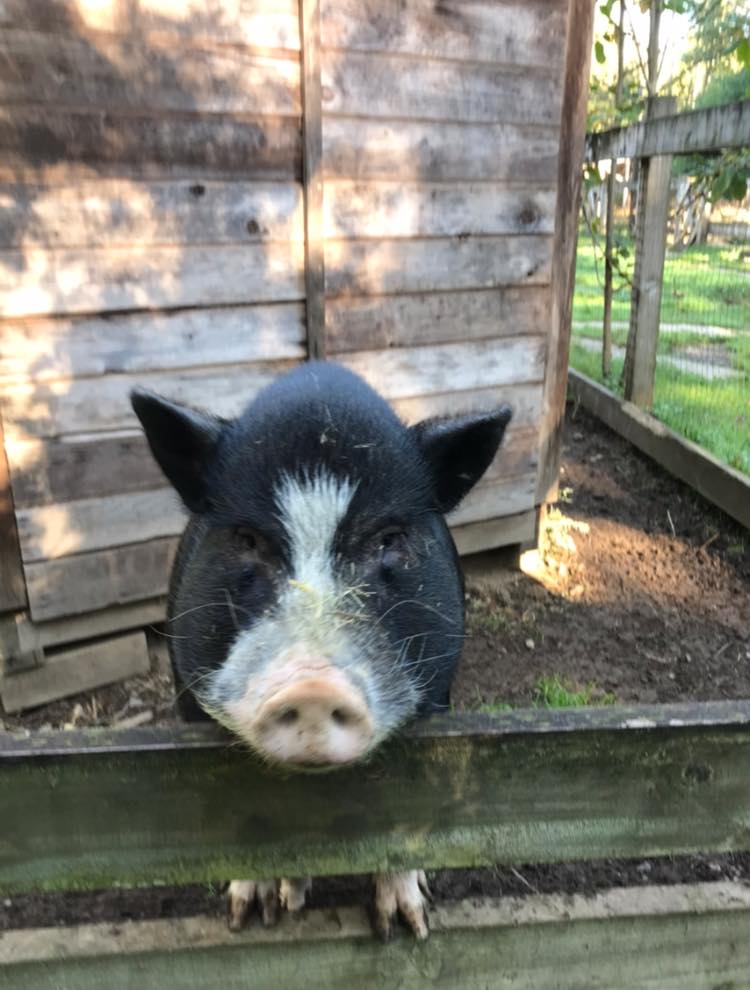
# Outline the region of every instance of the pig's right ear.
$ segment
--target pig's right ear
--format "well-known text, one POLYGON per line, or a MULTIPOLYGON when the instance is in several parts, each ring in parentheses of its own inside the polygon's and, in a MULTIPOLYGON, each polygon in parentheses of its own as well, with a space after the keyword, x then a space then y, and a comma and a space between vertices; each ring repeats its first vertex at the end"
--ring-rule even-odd
POLYGON ((136 389, 130 393, 131 404, 144 429, 153 456, 190 511, 203 513, 209 506, 206 484, 207 467, 215 451, 222 427, 222 421, 178 405, 147 391, 136 389))

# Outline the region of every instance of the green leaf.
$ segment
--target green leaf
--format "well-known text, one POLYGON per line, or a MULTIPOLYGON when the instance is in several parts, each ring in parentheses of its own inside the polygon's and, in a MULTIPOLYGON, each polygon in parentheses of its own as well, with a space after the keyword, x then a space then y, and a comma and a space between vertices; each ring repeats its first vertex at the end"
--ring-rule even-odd
POLYGON ((746 38, 739 43, 735 49, 735 53, 738 59, 744 68, 750 71, 750 39, 746 38))
POLYGON ((595 43, 595 55, 596 61, 600 64, 604 64, 606 61, 606 56, 603 45, 601 41, 597 40, 595 43))

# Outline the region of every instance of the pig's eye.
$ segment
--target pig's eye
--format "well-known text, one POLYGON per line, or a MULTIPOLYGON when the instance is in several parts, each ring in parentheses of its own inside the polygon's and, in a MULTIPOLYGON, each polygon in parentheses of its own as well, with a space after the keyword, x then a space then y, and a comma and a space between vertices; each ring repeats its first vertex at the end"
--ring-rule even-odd
POLYGON ((406 535, 403 531, 394 527, 383 532, 380 536, 380 546, 381 566, 384 571, 389 571, 396 567, 403 560, 407 547, 407 540, 406 535))
POLYGON ((255 531, 248 527, 244 527, 240 526, 235 528, 234 532, 237 539, 245 551, 254 552, 258 551, 259 547, 259 542, 258 537, 255 531))

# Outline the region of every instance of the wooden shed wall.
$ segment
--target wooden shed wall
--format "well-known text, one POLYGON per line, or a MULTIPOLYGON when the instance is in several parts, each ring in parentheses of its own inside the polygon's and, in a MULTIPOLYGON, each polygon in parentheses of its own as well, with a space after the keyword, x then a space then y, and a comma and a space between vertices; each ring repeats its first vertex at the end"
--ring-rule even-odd
MULTIPOLYGON (((100 0, 6 0, 1 9, 3 74, 0 83, 0 363, 6 448, 31 617, 41 622, 161 596, 183 515, 148 454, 126 397, 135 383, 230 416, 257 390, 307 354, 300 18, 297 0, 100 0)), ((448 5, 419 0, 323 0, 320 12, 320 73, 323 199, 324 327, 328 354, 361 374, 386 395, 406 419, 510 401, 516 412, 503 453, 452 519, 457 527, 518 516, 527 526, 536 502, 545 366, 552 308, 551 285, 567 0, 473 0, 448 5)), ((498 540, 497 531, 465 542, 472 550, 498 540)))

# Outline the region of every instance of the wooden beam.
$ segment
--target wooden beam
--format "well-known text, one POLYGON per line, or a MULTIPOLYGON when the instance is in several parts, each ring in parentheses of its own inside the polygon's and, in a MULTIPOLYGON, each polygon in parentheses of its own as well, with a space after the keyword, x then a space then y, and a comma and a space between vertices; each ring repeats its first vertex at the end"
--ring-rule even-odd
POLYGON ((750 145, 750 99, 727 105, 680 113, 662 118, 649 120, 629 126, 586 135, 586 161, 634 157, 644 157, 668 154, 686 154, 715 151, 727 148, 739 148, 750 145))
POLYGON ((432 932, 429 942, 421 946, 404 934, 385 947, 375 940, 364 907, 329 908, 285 916, 274 930, 253 926, 240 933, 230 933, 223 918, 204 917, 7 931, 0 942, 0 970, 6 990, 32 987, 36 990, 131 990, 135 973, 139 985, 224 990, 251 984, 254 990, 305 990, 315 984, 341 990, 356 986, 396 986, 409 990, 478 990, 496 986, 511 990, 559 990, 594 985, 620 990, 651 986, 655 976, 660 990, 703 990, 708 987, 746 987, 750 978, 750 893, 740 885, 726 882, 662 887, 653 886, 608 890, 590 896, 561 894, 469 900, 440 903, 430 910, 432 932))
POLYGON ((573 399, 601 419, 604 423, 654 460, 662 467, 686 483, 741 524, 750 529, 750 478, 724 463, 704 449, 670 429, 658 420, 631 403, 621 399, 596 382, 581 373, 570 369, 569 388, 573 399))
POLYGON ((322 154, 322 98, 320 42, 320 0, 300 0, 300 19, 302 50, 303 157, 304 218, 305 234, 305 290, 307 321, 308 350, 310 358, 321 359, 326 358, 324 228, 322 154))
POLYGON ((549 498, 557 485, 564 413, 572 313, 572 306, 581 183, 581 165, 583 153, 594 8, 591 0, 571 0, 568 7, 566 55, 559 155, 554 247, 552 262, 552 295, 549 322, 544 398, 540 436, 540 459, 535 502, 540 504, 549 498))
POLYGON ((0 412, 0 613, 18 610, 26 606, 26 591, 15 515, 10 476, 5 448, 2 415, 0 412))
POLYGON ((521 710, 499 715, 442 716, 419 722, 383 746, 367 763, 325 774, 281 773, 261 763, 215 725, 128 730, 87 730, 23 736, 0 732, 0 792, 3 796, 3 841, 0 845, 0 891, 107 887, 117 883, 182 882, 246 876, 329 875, 389 870, 662 855, 750 849, 750 791, 746 785, 750 748, 750 701, 549 711, 521 710))

